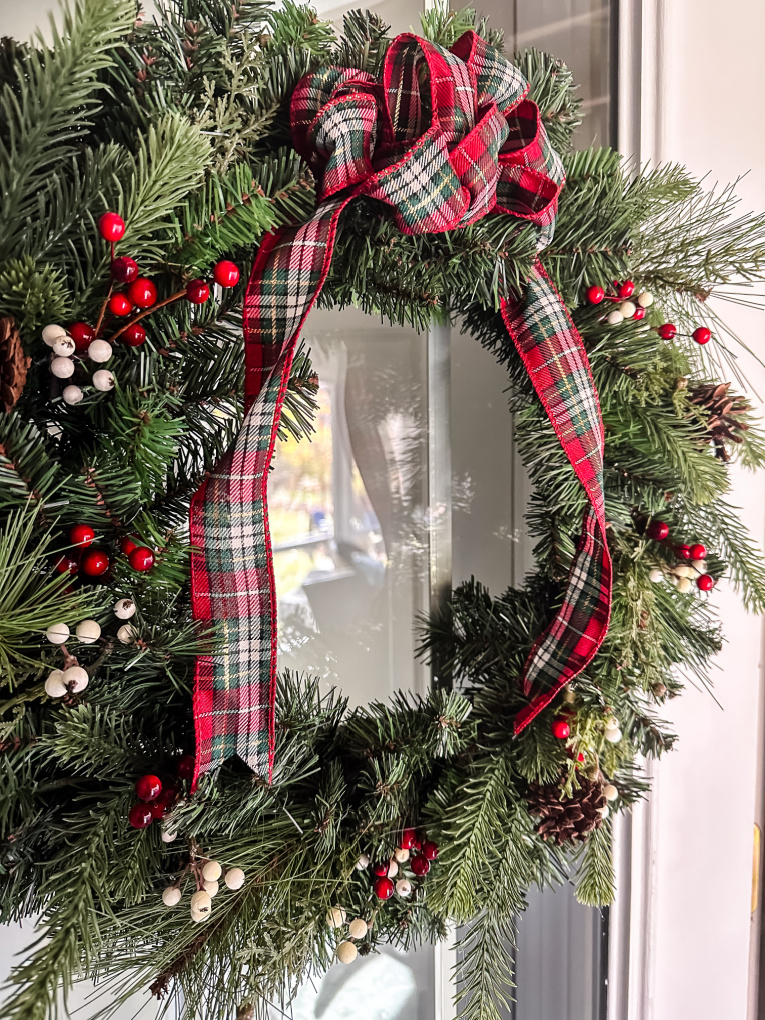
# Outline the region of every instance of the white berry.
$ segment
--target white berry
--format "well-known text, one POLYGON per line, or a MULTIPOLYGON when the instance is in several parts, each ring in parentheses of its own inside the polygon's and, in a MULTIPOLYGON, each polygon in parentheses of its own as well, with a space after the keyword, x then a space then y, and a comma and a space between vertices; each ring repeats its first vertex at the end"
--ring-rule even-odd
POLYGON ((637 298, 637 304, 642 307, 646 308, 652 305, 653 301, 653 296, 650 292, 646 291, 640 293, 637 298))
POLYGON ((607 318, 607 322, 612 325, 616 325, 621 323, 624 321, 624 317, 622 313, 618 309, 614 309, 608 314, 607 318))
POLYGON ((610 742, 615 744, 621 741, 623 735, 621 729, 617 728, 613 729, 606 729, 605 736, 606 740, 610 742))
POLYGON ((408 861, 410 857, 410 850, 402 848, 397 848, 394 853, 395 860, 400 864, 404 863, 408 861))
POLYGON ((368 933, 368 926, 366 921, 361 918, 356 918, 349 923, 348 929, 350 937, 357 939, 363 938, 368 933))
POLYGON ((334 906, 329 909, 326 916, 326 921, 329 926, 335 928, 339 927, 346 922, 346 913, 343 907, 334 906))
POLYGON ((70 384, 64 388, 62 395, 64 402, 68 405, 72 406, 77 404, 82 401, 84 394, 82 390, 78 385, 70 384))
POLYGON ((656 583, 663 581, 664 575, 662 571, 657 568, 653 568, 649 573, 649 581, 656 583))
POLYGON ((46 636, 48 641, 54 644, 63 644, 69 638, 70 634, 68 626, 64 623, 59 623, 51 624, 46 631, 46 636))
POLYGON ((64 379, 72 376, 75 368, 74 362, 68 358, 64 357, 55 357, 50 364, 50 369, 53 375, 57 378, 64 379))
POLYGON ((678 577, 683 578, 687 578, 692 576, 693 572, 691 567, 685 564, 679 564, 673 568, 673 573, 678 577))
POLYGON ((125 624, 117 630, 117 640, 124 644, 129 644, 134 641, 136 634, 135 628, 129 624, 125 624))
POLYGON ((164 904, 169 907, 175 906, 181 901, 182 896, 180 888, 174 886, 170 886, 163 889, 162 898, 164 904))
POLYGON ((77 625, 75 633, 77 637, 82 643, 89 644, 95 643, 101 637, 101 627, 95 620, 89 619, 83 621, 77 625))
POLYGON ((697 573, 702 574, 706 574, 708 571, 708 567, 705 560, 695 560, 691 562, 691 566, 695 569, 697 573))
POLYGON ((339 943, 336 949, 336 954, 339 961, 346 965, 354 962, 358 955, 358 951, 355 944, 349 941, 344 941, 339 943))
POLYGON ((107 392, 113 389, 115 385, 115 380, 113 375, 110 371, 102 369, 95 372, 92 378, 93 385, 98 391, 107 392))
POLYGON ((692 586, 692 582, 689 578, 685 577, 681 577, 677 584, 677 588, 678 592, 683 593, 687 593, 691 590, 692 586))
POLYGON ((104 340, 96 339, 89 344, 87 354, 88 357, 92 362, 103 363, 109 360, 112 356, 113 352, 111 344, 104 340))
POLYGON ((610 810, 608 805, 604 805, 603 807, 597 809, 602 818, 606 818, 608 815, 610 810))
POLYGON ((245 875, 243 870, 237 867, 227 870, 224 878, 224 882, 229 889, 233 891, 239 890, 244 885, 245 875))
POLYGON ((208 861, 204 866, 202 870, 203 878, 208 881, 217 881, 220 877, 222 873, 222 866, 216 861, 208 861))
POLYGON ((397 881, 395 888, 398 895, 402 897, 407 897, 410 895, 412 888, 411 884, 407 879, 403 878, 397 881))
POLYGON ((69 337, 65 335, 56 339, 52 345, 53 353, 58 356, 68 358, 74 354, 76 349, 76 343, 69 337))
POLYGON ((56 340, 67 335, 65 329, 59 325, 53 324, 49 324, 44 327, 42 331, 42 338, 46 345, 51 346, 56 340))
POLYGON ((196 923, 200 923, 207 920, 211 915, 211 911, 203 911, 192 909, 190 913, 192 921, 196 923))
POLYGON ((119 619, 126 620, 132 618, 136 611, 136 606, 133 600, 125 598, 117 601, 113 608, 114 613, 119 619))
POLYGON ((195 912, 201 914, 210 914, 212 907, 212 902, 210 894, 204 890, 199 890, 191 897, 191 907, 192 913, 195 912))
POLYGON ((619 306, 619 310, 625 319, 634 317, 636 306, 632 301, 625 301, 619 306))
POLYGON ((161 838, 163 842, 168 843, 174 842, 177 838, 177 831, 170 829, 163 829, 161 833, 161 838))
POLYGON ((71 689, 72 693, 79 693, 87 687, 89 682, 89 676, 86 670, 80 666, 71 666, 63 671, 62 679, 64 684, 71 689))
POLYGON ((363 870, 368 867, 370 863, 370 857, 366 854, 361 854, 358 861, 356 865, 356 870, 363 870))
POLYGON ((62 697, 68 693, 68 689, 63 681, 63 671, 56 669, 51 672, 46 680, 44 685, 45 693, 52 698, 58 698, 62 697))
POLYGON ((607 801, 611 802, 617 799, 619 795, 618 789, 612 784, 606 784, 603 789, 603 794, 607 801))
POLYGON ((219 889, 219 882, 212 880, 205 880, 203 884, 205 891, 207 891, 212 898, 218 893, 219 889))
POLYGON ((391 859, 388 869, 387 876, 392 879, 398 874, 399 869, 398 864, 395 859, 391 859))
POLYGON ((613 716, 609 716, 605 722, 605 726, 607 730, 613 730, 619 728, 619 723, 617 719, 613 716))

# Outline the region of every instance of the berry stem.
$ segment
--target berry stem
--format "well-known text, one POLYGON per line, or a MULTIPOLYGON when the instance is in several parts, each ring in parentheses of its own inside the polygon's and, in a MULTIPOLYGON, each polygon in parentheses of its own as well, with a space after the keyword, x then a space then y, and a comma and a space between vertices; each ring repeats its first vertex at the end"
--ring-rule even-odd
POLYGON ((146 316, 186 296, 186 291, 185 289, 172 295, 168 298, 146 309, 127 322, 115 333, 109 338, 109 342, 114 343, 122 334, 127 328, 146 316))
POLYGON ((95 327, 95 336, 98 338, 108 305, 109 300, 112 294, 114 284, 111 282, 108 291, 101 308, 95 327))

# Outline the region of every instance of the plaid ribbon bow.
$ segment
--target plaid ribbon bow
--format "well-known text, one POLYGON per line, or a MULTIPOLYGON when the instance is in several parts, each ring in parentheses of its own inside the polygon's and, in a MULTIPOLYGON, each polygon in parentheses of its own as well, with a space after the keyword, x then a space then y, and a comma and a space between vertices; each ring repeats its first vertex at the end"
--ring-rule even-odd
MULTIPOLYGON (((246 351, 245 422, 234 444, 196 495, 191 510, 193 609, 198 620, 221 628, 215 653, 198 658, 194 694, 198 776, 236 753, 256 771, 272 776, 276 663, 276 603, 267 511, 267 476, 297 336, 328 274, 339 216, 351 200, 364 195, 386 203, 399 230, 411 234, 446 231, 470 225, 489 213, 506 213, 539 226, 539 250, 550 241, 564 174, 560 160, 549 144, 536 105, 525 98, 530 86, 512 65, 474 33, 468 31, 449 51, 408 33, 395 38, 386 55, 382 83, 363 71, 331 67, 306 76, 298 85, 290 102, 294 144, 320 179, 319 202, 309 221, 268 235, 259 249, 243 306, 246 351)), ((593 658, 606 632, 610 613, 611 565, 606 543, 602 475, 603 430, 597 397, 583 343, 560 298, 538 261, 522 299, 502 299, 502 316, 569 460, 587 495, 588 506, 561 607, 530 653, 521 682, 530 702, 514 723, 517 733, 593 658)))

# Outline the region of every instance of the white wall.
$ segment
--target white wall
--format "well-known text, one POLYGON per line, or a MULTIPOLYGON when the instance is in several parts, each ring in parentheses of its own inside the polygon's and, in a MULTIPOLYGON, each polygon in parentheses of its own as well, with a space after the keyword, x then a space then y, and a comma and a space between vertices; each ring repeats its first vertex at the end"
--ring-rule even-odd
MULTIPOLYGON (((633 989, 642 985, 644 997, 632 1003, 629 1016, 645 1020, 746 1020, 747 1004, 751 914, 753 824, 757 813, 757 775, 761 741, 761 621, 743 613, 736 595, 723 584, 713 597, 721 609, 727 643, 713 677, 719 707, 707 692, 690 689, 671 706, 669 715, 681 739, 676 750, 660 763, 651 808, 648 886, 647 950, 643 975, 633 975, 633 989)), ((699 176, 709 173, 711 182, 726 182, 748 172, 738 189, 743 210, 765 210, 765 128, 759 107, 762 100, 761 56, 765 39, 765 5, 759 0, 722 4, 717 0, 644 0, 643 9, 647 47, 645 93, 650 100, 644 108, 642 157, 683 163, 699 176), (655 88, 658 94, 654 110, 649 97, 655 88), (652 43, 658 63, 652 70, 652 43)), ((736 472, 731 502, 742 507, 744 522, 761 542, 765 517, 765 477, 736 472)), ((728 304, 717 308, 761 357, 765 358, 765 315, 728 304)), ((765 369, 743 356, 744 372, 760 393, 765 396, 765 369)))

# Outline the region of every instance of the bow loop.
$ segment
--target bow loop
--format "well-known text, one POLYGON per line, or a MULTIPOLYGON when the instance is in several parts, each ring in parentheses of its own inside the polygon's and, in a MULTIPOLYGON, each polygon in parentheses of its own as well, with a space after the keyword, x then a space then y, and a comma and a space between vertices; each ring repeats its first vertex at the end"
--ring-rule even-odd
POLYGON ((497 208, 546 227, 554 220, 563 173, 560 160, 547 143, 536 106, 525 98, 529 86, 523 77, 507 60, 474 33, 468 31, 450 51, 409 33, 395 38, 386 55, 381 84, 366 72, 328 67, 305 77, 298 85, 290 105, 294 145, 320 177, 319 198, 323 201, 350 188, 390 205, 396 226, 406 234, 440 232, 472 224, 497 208))

